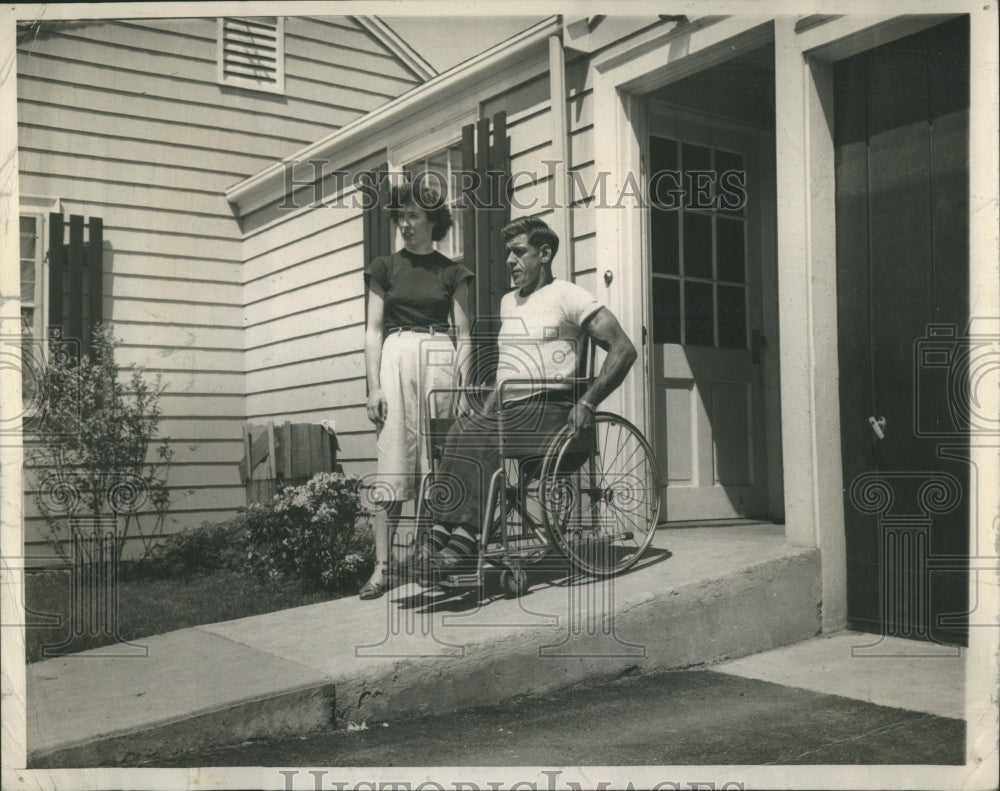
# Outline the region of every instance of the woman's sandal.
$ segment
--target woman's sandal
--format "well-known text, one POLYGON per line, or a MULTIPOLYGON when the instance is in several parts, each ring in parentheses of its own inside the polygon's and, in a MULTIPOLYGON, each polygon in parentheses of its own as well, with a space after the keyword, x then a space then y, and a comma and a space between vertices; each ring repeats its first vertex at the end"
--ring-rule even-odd
MULTIPOLYGON (((370 600, 379 598, 386 593, 388 585, 386 578, 385 572, 383 572, 382 581, 377 583, 372 582, 371 578, 359 591, 359 598, 362 600, 370 600)), ((375 566, 387 566, 387 562, 377 562, 375 566)))

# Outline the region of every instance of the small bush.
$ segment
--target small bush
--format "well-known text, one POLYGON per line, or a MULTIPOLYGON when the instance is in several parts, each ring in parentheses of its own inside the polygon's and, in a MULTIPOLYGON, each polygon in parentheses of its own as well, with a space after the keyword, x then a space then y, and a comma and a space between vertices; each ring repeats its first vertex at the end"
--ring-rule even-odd
POLYGON ((340 591, 354 588, 371 573, 374 561, 374 542, 370 527, 359 522, 367 513, 362 504, 360 478, 339 473, 319 473, 304 485, 282 489, 270 503, 250 505, 245 514, 246 533, 249 563, 256 572, 271 577, 285 575, 297 580, 308 590, 340 591))
POLYGON ((189 529, 169 536, 159 544, 144 558, 123 568, 123 576, 132 579, 165 579, 189 576, 193 574, 224 570, 243 571, 248 567, 247 528, 245 517, 241 514, 231 520, 221 523, 205 523, 199 528, 189 529))

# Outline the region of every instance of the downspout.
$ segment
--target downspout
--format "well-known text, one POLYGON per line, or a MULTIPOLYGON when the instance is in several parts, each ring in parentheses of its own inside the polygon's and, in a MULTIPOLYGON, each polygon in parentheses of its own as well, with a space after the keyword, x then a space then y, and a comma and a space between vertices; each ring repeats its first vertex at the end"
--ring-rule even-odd
POLYGON ((553 184, 550 194, 554 204, 554 213, 551 224, 560 240, 560 251, 553 263, 553 274, 558 278, 573 281, 574 261, 572 235, 572 225, 567 186, 567 172, 569 152, 569 134, 566 107, 567 90, 566 79, 565 58, 561 30, 549 36, 550 101, 552 117, 552 151, 549 166, 553 184))

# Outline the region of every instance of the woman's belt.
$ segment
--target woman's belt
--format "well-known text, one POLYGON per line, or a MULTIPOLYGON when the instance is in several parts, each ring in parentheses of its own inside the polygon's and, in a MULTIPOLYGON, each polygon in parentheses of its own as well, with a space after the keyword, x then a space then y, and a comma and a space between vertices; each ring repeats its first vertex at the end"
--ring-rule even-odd
POLYGON ((447 333, 449 329, 447 325, 432 325, 428 326, 422 325, 417 325, 413 326, 404 326, 392 328, 386 331, 386 335, 395 334, 399 334, 403 332, 409 332, 428 333, 432 335, 439 333, 447 333))

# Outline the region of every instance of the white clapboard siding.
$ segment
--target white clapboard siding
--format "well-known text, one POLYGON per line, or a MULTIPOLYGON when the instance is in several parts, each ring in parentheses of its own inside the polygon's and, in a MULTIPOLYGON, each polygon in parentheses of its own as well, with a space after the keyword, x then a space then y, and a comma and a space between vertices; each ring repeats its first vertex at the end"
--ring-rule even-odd
POLYGON ((235 416, 227 418, 185 416, 161 418, 159 434, 163 437, 168 438, 172 441, 205 443, 216 441, 241 441, 243 421, 242 416, 235 416))
POLYGON ((570 169, 577 168, 594 161, 594 142, 593 127, 589 126, 570 133, 569 140, 568 160, 570 169))
POLYGON ((113 261, 105 261, 105 272, 112 272, 123 277, 154 277, 162 281, 178 281, 192 284, 192 294, 215 285, 230 286, 235 283, 238 285, 243 266, 238 262, 213 262, 208 267, 203 260, 196 260, 169 255, 165 256, 156 256, 128 251, 115 247, 113 261))
MULTIPOLYGON (((543 87, 537 81, 527 83, 500 97, 486 103, 487 111, 509 108, 508 122, 511 150, 511 170, 515 177, 511 212, 513 217, 532 215, 545 219, 551 217, 553 211, 542 209, 552 196, 552 133, 548 86, 543 87)), ((586 188, 582 190, 572 179, 569 197, 572 208, 571 224, 574 259, 574 279, 592 291, 596 286, 596 244, 594 210, 586 199, 594 193, 593 110, 591 71, 585 62, 576 62, 567 68, 568 95, 566 101, 569 132, 568 169, 580 175, 586 188)))
POLYGON ((146 322, 152 324, 173 324, 183 317, 182 325, 190 325, 239 329, 242 317, 242 307, 233 305, 220 305, 162 300, 148 300, 128 299, 113 301, 110 315, 106 313, 105 318, 113 323, 122 322, 146 322))
POLYGON ((248 392, 255 393, 280 392, 334 379, 357 379, 366 376, 363 349, 340 349, 326 348, 325 355, 317 359, 302 360, 295 357, 287 357, 283 366, 247 372, 246 379, 248 392))
POLYGON ((206 162, 205 149, 198 147, 186 149, 179 146, 173 141, 158 142, 114 135, 113 130, 105 129, 103 133, 83 132, 77 129, 58 128, 32 125, 22 121, 19 125, 19 142, 21 151, 35 151, 60 152, 65 155, 84 156, 116 164, 104 175, 115 181, 130 181, 127 173, 119 173, 117 167, 144 165, 158 169, 157 179, 150 182, 158 186, 166 186, 159 177, 167 176, 187 180, 176 186, 217 194, 239 178, 248 171, 253 172, 269 166, 274 159, 261 155, 249 155, 244 152, 211 150, 211 163, 206 162))
POLYGON ((279 293, 247 306, 255 308, 253 312, 254 320, 260 322, 271 322, 292 314, 321 309, 335 306, 344 294, 357 293, 363 289, 363 277, 360 271, 356 270, 342 275, 333 275, 317 282, 279 293))
POLYGON ((393 57, 365 30, 352 20, 341 17, 315 18, 299 18, 286 19, 286 60, 293 51, 292 58, 326 63, 333 61, 353 70, 396 78, 403 83, 416 84, 420 81, 397 58, 393 57), (342 57, 330 58, 330 46, 335 48, 342 57), (293 40, 296 46, 289 46, 293 40))
MULTIPOLYGON (((334 409, 364 404, 366 400, 366 392, 364 376, 346 380, 332 378, 328 381, 291 388, 268 390, 263 392, 248 394, 246 398, 246 406, 249 414, 268 414, 285 408, 290 412, 299 412, 307 409, 326 408, 334 409)), ((335 377, 339 374, 335 371, 330 371, 335 377)))
MULTIPOLYGON (((106 117, 152 119, 177 123, 184 123, 179 119, 190 119, 189 124, 211 136, 226 133, 232 128, 244 134, 262 135, 262 142, 270 140, 273 144, 276 159, 314 141, 331 130, 327 128, 318 133, 317 125, 307 120, 282 119, 271 114, 249 114, 237 108, 216 107, 177 100, 146 96, 141 90, 132 90, 92 87, 75 83, 68 75, 65 81, 45 81, 26 75, 18 79, 32 102, 45 102, 46 106, 76 108, 99 113, 106 117)), ((344 123, 355 116, 343 110, 344 123)))
POLYGON ((281 369, 292 361, 303 364, 315 361, 323 362, 333 354, 354 352, 363 349, 364 337, 364 326, 362 322, 350 326, 334 329, 324 328, 313 334, 266 345, 256 348, 247 348, 245 355, 245 368, 248 378, 248 391, 252 391, 249 382, 249 376, 259 371, 271 371, 271 375, 281 375, 281 369))
POLYGON ((245 282, 249 284, 257 280, 321 253, 344 249, 361 243, 363 231, 363 217, 361 211, 355 208, 322 206, 308 209, 297 213, 289 212, 274 226, 249 236, 245 242, 245 282))
POLYGON ((322 328, 336 328, 362 323, 364 319, 364 301, 363 294, 359 293, 340 301, 330 300, 329 303, 294 312, 276 319, 254 324, 248 324, 246 328, 246 341, 248 350, 260 346, 315 333, 322 328))
POLYGON ((152 374, 156 373, 202 371, 234 373, 244 373, 245 357, 242 351, 224 350, 218 351, 212 350, 154 347, 143 347, 124 343, 117 351, 116 358, 120 365, 141 365, 152 374))
POLYGON ((571 214, 573 234, 574 239, 592 235, 596 233, 596 216, 591 207, 585 202, 571 207, 571 214))
POLYGON ((128 119, 125 129, 109 129, 108 113, 93 108, 57 105, 38 98, 31 100, 26 99, 18 103, 18 120, 21 127, 31 130, 70 131, 85 136, 110 136, 117 141, 146 143, 151 146, 165 146, 174 150, 175 159, 189 161, 194 165, 204 168, 206 155, 223 164, 225 170, 239 169, 245 172, 246 168, 238 163, 262 163, 259 168, 249 167, 251 173, 272 164, 277 154, 287 153, 288 140, 280 135, 239 129, 227 130, 221 141, 216 127, 194 123, 196 119, 185 121, 176 116, 163 119, 139 117, 120 113, 116 117, 128 119))
POLYGON ((243 334, 241 328, 222 328, 181 322, 179 318, 168 324, 151 324, 147 322, 130 322, 114 319, 115 334, 127 344, 145 347, 151 350, 184 348, 193 349, 225 350, 229 351, 241 349, 243 334))
POLYGON ((267 312, 266 304, 284 297, 300 295, 304 290, 319 287, 330 289, 330 293, 340 293, 343 288, 356 288, 358 284, 350 281, 363 280, 360 245, 353 245, 349 248, 331 252, 284 267, 274 274, 247 284, 245 288, 246 305, 260 308, 262 318, 267 312))
MULTIPOLYGON (((277 405, 275 411, 259 413, 248 413, 248 423, 263 423, 269 421, 277 423, 287 421, 298 423, 319 423, 325 420, 329 420, 334 422, 338 431, 347 430, 354 430, 368 422, 366 405, 339 407, 326 407, 321 405, 301 410, 290 410, 277 405)), ((374 430, 372 430, 371 458, 375 458, 374 430)), ((341 462, 349 460, 338 457, 341 462)))
POLYGON ((105 283, 104 294, 117 299, 142 299, 154 294, 157 300, 181 301, 205 304, 220 304, 233 305, 241 308, 242 291, 237 283, 200 283, 197 289, 192 289, 190 282, 179 279, 151 276, 140 276, 125 274, 115 271, 110 283, 105 283))
POLYGON ((363 249, 357 240, 363 226, 357 222, 337 224, 314 234, 299 238, 285 249, 270 252, 249 262, 246 267, 247 304, 252 305, 266 298, 273 288, 288 290, 308 283, 310 278, 315 282, 337 275, 362 271, 364 264, 363 249))
MULTIPOLYGON (((71 68, 78 81, 91 85, 101 85, 109 72, 119 75, 122 93, 128 95, 127 87, 141 83, 146 97, 173 101, 189 107, 210 106, 240 110, 245 107, 246 97, 241 90, 220 91, 215 81, 215 63, 198 63, 202 78, 194 79, 175 76, 169 72, 134 69, 125 70, 116 65, 75 60, 38 52, 30 58, 18 59, 18 74, 43 82, 64 80, 66 67, 71 68)), ((269 103, 261 102, 260 114, 279 122, 289 117, 309 117, 310 113, 318 131, 322 124, 344 122, 344 112, 364 113, 392 98, 351 87, 331 85, 321 95, 323 101, 302 97, 293 94, 269 103)), ((130 62, 142 63, 146 57, 133 57, 130 62)))

